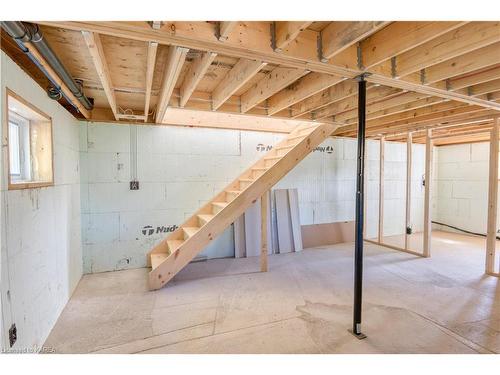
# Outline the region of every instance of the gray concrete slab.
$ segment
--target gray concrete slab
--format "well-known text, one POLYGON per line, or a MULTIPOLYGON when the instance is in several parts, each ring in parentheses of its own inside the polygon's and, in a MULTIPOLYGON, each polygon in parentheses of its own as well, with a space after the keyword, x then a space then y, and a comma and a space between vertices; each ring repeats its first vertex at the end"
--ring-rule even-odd
POLYGON ((305 250, 299 253, 273 255, 269 257, 269 273, 259 273, 259 258, 220 259, 190 264, 163 289, 153 292, 147 290, 147 268, 89 275, 84 276, 44 345, 53 348, 59 353, 136 353, 488 353, 500 351, 500 279, 484 275, 484 240, 477 238, 436 231, 433 237, 432 257, 426 259, 370 244, 366 244, 364 291, 363 330, 369 337, 361 342, 348 333, 352 317, 353 243, 305 250))

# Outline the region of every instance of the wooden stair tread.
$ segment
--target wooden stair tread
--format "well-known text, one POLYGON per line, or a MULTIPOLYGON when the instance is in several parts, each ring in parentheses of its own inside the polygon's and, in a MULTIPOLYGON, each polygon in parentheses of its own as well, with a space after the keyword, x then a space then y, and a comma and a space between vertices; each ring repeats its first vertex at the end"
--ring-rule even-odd
POLYGON ((272 155, 264 157, 265 160, 279 159, 283 158, 284 155, 272 155))
POLYGON ((154 269, 158 267, 168 256, 170 254, 162 253, 153 253, 155 254, 151 254, 151 261, 152 269, 154 269))
POLYGON ((189 236, 187 237, 191 237, 196 234, 195 233, 199 231, 200 228, 198 227, 182 227, 183 231, 189 236))
POLYGON ((167 244, 169 249, 171 253, 175 251, 182 245, 184 241, 182 240, 167 240, 167 244))
POLYGON ((211 214, 198 214, 197 216, 206 223, 210 221, 215 215, 211 214))
POLYGON ((215 205, 223 208, 227 206, 230 203, 226 202, 212 202, 212 205, 215 205))
POLYGON ((227 193, 238 194, 239 194, 243 191, 237 190, 226 190, 227 193))
POLYGON ((247 182, 251 182, 255 181, 254 179, 246 178, 240 178, 239 181, 247 182))

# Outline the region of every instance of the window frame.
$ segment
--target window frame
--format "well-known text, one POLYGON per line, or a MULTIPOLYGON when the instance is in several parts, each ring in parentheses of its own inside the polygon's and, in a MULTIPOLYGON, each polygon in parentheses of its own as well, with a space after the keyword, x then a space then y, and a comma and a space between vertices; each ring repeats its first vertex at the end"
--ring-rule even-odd
MULTIPOLYGON (((43 112, 10 89, 6 87, 5 98, 4 139, 7 146, 6 158, 7 162, 6 166, 8 182, 8 190, 15 190, 30 189, 54 186, 54 166, 53 129, 52 118, 43 112), (29 163, 23 167, 29 168, 29 177, 32 178, 31 163, 32 159, 31 140, 31 121, 12 111, 9 107, 9 98, 13 98, 29 109, 47 120, 47 125, 50 130, 50 143, 51 151, 50 155, 51 159, 50 161, 51 167, 50 181, 32 181, 22 180, 23 168, 21 165, 21 178, 12 178, 10 171, 10 156, 9 123, 18 124, 19 120, 27 122, 25 131, 29 131, 28 140, 29 155, 21 157, 21 163, 29 163)), ((20 143, 23 138, 21 127, 20 130, 20 143)))

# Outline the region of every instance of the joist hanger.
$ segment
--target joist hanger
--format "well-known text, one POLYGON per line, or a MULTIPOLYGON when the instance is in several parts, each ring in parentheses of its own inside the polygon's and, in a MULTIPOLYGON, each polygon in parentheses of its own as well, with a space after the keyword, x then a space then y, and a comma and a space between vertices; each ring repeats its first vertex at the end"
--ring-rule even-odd
POLYGON ((324 57, 323 52, 323 41, 322 32, 321 30, 318 34, 317 39, 317 52, 319 61, 323 63, 327 63, 328 61, 328 59, 324 57))
POLYGON ((363 61, 362 51, 361 44, 359 41, 357 44, 357 66, 359 70, 364 70, 363 61))
POLYGON ((159 30, 163 24, 163 22, 161 21, 150 21, 148 22, 152 29, 157 30, 159 30))
POLYGON ((397 77, 396 62, 396 56, 393 56, 391 59, 391 74, 392 78, 396 78, 397 77))
POLYGON ((273 50, 273 51, 278 53, 282 52, 282 49, 277 47, 276 42, 276 22, 274 21, 270 23, 270 28, 271 42, 271 46, 273 50))

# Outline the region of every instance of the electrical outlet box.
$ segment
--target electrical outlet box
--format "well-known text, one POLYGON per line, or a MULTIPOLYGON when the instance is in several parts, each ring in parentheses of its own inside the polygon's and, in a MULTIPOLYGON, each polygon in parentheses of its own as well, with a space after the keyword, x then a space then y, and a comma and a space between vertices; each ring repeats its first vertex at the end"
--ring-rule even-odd
POLYGON ((11 349, 13 346, 17 340, 17 329, 15 324, 12 324, 9 330, 9 342, 11 349))
POLYGON ((139 190, 139 181, 130 181, 130 190, 139 190))

